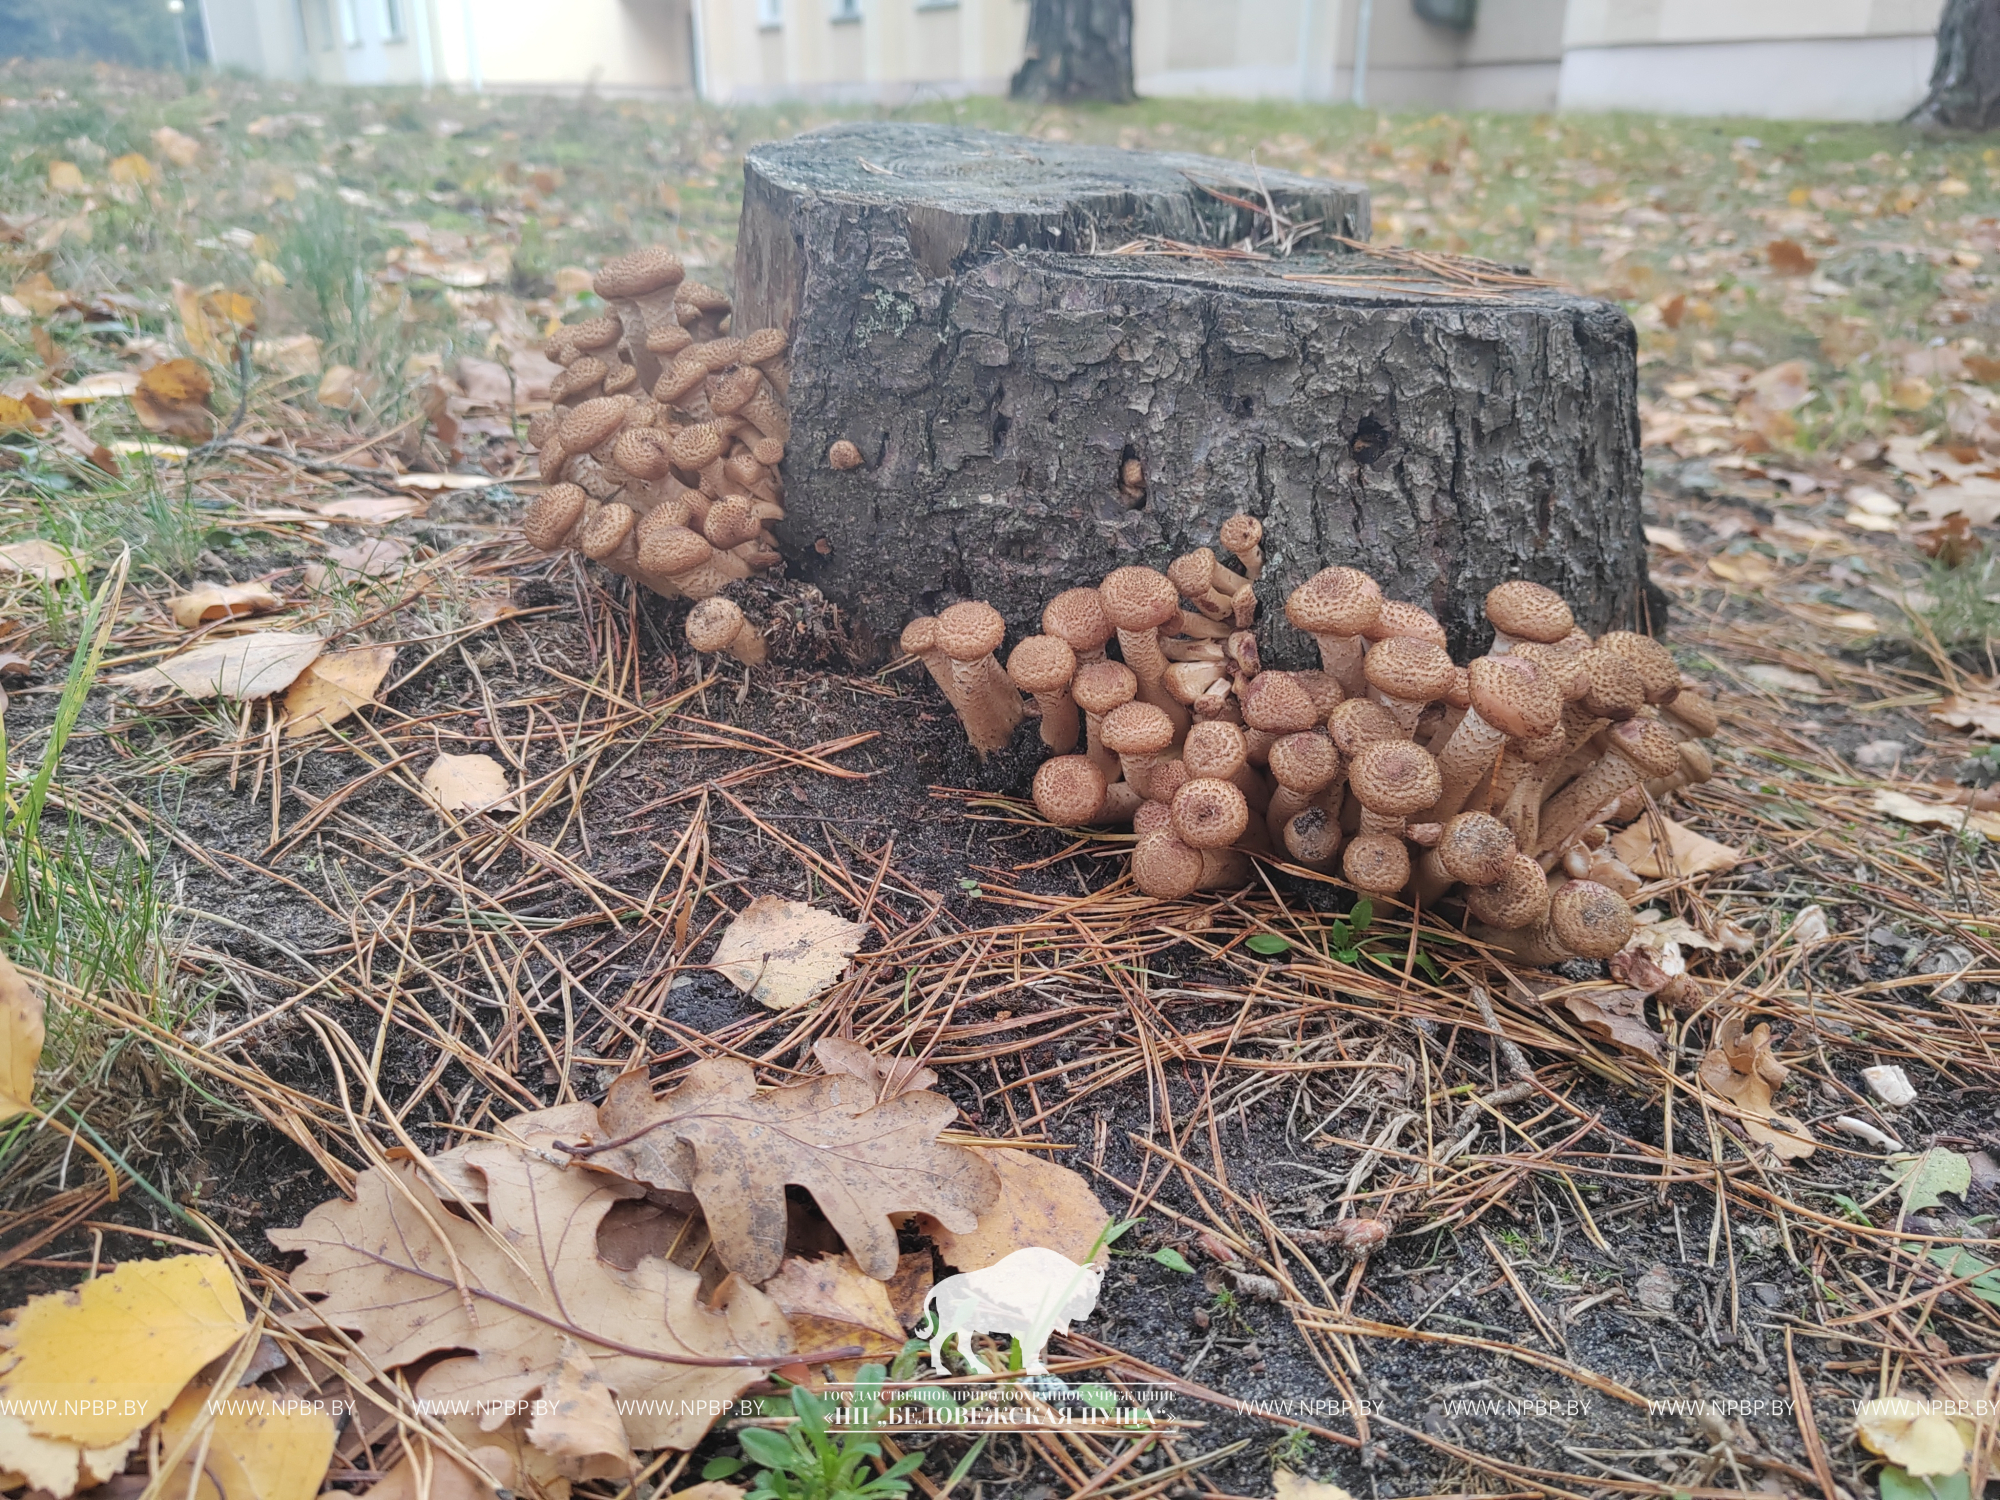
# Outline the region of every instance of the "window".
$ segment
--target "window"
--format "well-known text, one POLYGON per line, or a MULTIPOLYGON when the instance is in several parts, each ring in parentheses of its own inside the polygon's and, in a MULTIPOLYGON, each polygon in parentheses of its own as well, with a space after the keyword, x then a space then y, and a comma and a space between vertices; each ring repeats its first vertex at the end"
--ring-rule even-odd
POLYGON ((862 17, 860 0, 829 0, 830 20, 836 24, 861 22, 862 17))
POLYGON ((756 0, 756 23, 760 29, 776 29, 782 26, 782 0, 756 0))
POLYGON ((381 0, 384 35, 386 40, 401 40, 404 36, 404 22, 401 4, 401 0, 381 0))
POLYGON ((359 19, 359 0, 338 0, 341 40, 345 46, 354 47, 361 45, 361 39, 359 19))

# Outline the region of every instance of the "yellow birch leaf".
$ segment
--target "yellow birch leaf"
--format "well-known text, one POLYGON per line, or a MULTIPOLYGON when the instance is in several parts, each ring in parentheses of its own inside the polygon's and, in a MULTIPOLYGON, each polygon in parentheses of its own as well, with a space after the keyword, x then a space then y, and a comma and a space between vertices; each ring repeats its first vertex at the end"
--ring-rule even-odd
POLYGON ((297 738, 324 729, 374 701, 376 692, 396 659, 396 647, 375 646, 320 655, 291 688, 285 700, 286 721, 285 738, 297 738))
POLYGON ((16 1312, 8 1337, 18 1361, 0 1379, 0 1410, 20 1412, 35 1434, 95 1448, 120 1443, 162 1414, 179 1391, 207 1363, 227 1350, 247 1331, 240 1295, 221 1257, 208 1254, 190 1254, 155 1260, 132 1260, 72 1291, 36 1296, 16 1312))
POLYGON ((1028 1152, 1005 1148, 982 1153, 999 1174, 1002 1194, 992 1206, 979 1214, 977 1227, 969 1233, 957 1234, 927 1216, 918 1215, 918 1226, 935 1242, 944 1261, 959 1272, 973 1272, 994 1264, 1020 1248, 1049 1248, 1080 1264, 1086 1260, 1110 1217, 1080 1174, 1028 1152))
POLYGON ((74 162, 54 161, 48 167, 48 185, 52 191, 74 195, 85 192, 87 186, 79 169, 74 162))
POLYGON ((30 1111, 35 1070, 43 1050, 44 1036, 44 998, 5 956, 0 954, 0 1122, 30 1111))
POLYGON ((441 754, 425 773, 422 783, 425 793, 438 808, 448 813, 490 810, 512 805, 513 790, 505 768, 491 756, 481 754, 465 755, 441 754))
POLYGON ((151 138, 158 149, 175 165, 182 168, 192 167, 198 160, 201 152, 200 143, 170 126, 161 126, 152 132, 151 138))
POLYGON ((1863 1446, 1899 1465, 1913 1476, 1941 1477, 1959 1472, 1965 1466, 1966 1450, 1960 1434, 1948 1418, 1929 1409, 1928 1404, 1900 1395, 1875 1399, 1864 1403, 1857 1414, 1857 1437, 1863 1446))
POLYGON ((805 904, 771 896, 760 896, 735 918, 722 937, 711 963, 715 969, 751 998, 777 1011, 804 1003, 836 982, 867 932, 863 926, 805 904))
POLYGON ((163 1425, 162 1446, 169 1453, 195 1425, 213 1411, 212 1428, 198 1484, 191 1484, 194 1449, 163 1485, 160 1492, 180 1500, 314 1500, 325 1479, 337 1434, 329 1413, 288 1397, 246 1387, 217 1394, 212 1388, 191 1386, 171 1405, 163 1425))
POLYGON ((282 608, 282 601, 268 585, 260 581, 240 584, 219 584, 198 586, 189 593, 170 599, 168 607, 177 625, 184 629, 192 629, 203 623, 270 612, 282 608))
POLYGON ((146 186, 154 180, 155 174, 151 160, 141 153, 133 152, 121 156, 111 161, 108 168, 109 179, 115 184, 130 186, 146 186))

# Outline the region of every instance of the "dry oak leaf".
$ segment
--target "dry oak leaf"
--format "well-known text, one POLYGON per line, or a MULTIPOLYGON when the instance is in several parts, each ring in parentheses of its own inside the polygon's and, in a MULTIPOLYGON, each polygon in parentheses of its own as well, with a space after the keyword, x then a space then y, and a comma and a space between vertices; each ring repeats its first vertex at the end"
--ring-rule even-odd
POLYGON ((710 964, 737 988, 774 1011, 797 1007, 834 984, 865 937, 866 927, 800 902, 760 895, 733 920, 720 941, 710 964))
POLYGON ((1617 834, 1611 841, 1612 852, 1635 874, 1648 879, 1667 879, 1728 871, 1742 860, 1740 851, 1710 839, 1664 815, 1658 819, 1659 831, 1666 835, 1666 848, 1662 848, 1651 818, 1642 818, 1617 834))
POLYGON ((624 1273, 595 1254, 596 1226, 616 1202, 642 1195, 642 1189, 573 1167, 555 1167, 510 1142, 487 1142, 466 1152, 467 1165, 485 1175, 491 1223, 476 1223, 449 1210, 406 1163, 361 1173, 353 1202, 336 1200, 313 1210, 296 1230, 270 1230, 272 1244, 307 1256, 289 1280, 296 1291, 318 1300, 313 1315, 354 1335, 361 1351, 382 1368, 404 1366, 445 1350, 474 1351, 427 1368, 415 1387, 419 1398, 432 1403, 520 1402, 559 1379, 565 1342, 582 1349, 624 1406, 628 1443, 635 1448, 691 1448, 709 1427, 714 1413, 791 1356, 784 1319, 764 1294, 740 1285, 721 1311, 700 1304, 698 1275, 653 1257, 624 1273))
POLYGON ((324 638, 312 633, 260 631, 249 634, 204 640, 188 650, 148 668, 107 679, 112 684, 139 690, 168 687, 194 698, 221 696, 234 699, 252 699, 270 696, 291 686, 324 650, 324 638))
POLYGON ((162 1450, 169 1453, 212 1411, 211 1430, 205 1441, 198 1435, 186 1459, 167 1478, 160 1492, 180 1500, 313 1500, 325 1479, 337 1436, 332 1416, 312 1403, 279 1396, 249 1387, 222 1392, 190 1385, 168 1411, 161 1433, 162 1450), (196 1453, 202 1456, 198 1483, 193 1472, 196 1453))
POLYGON ((936 1140, 957 1113, 952 1101, 934 1092, 905 1092, 878 1103, 874 1087, 851 1076, 826 1076, 760 1092, 749 1063, 721 1057, 690 1066, 666 1095, 656 1098, 644 1071, 627 1072, 612 1083, 598 1114, 610 1142, 590 1153, 592 1164, 657 1188, 695 1194, 724 1266, 757 1284, 776 1274, 784 1257, 787 1222, 785 1188, 793 1184, 806 1190, 867 1275, 886 1282, 897 1272, 899 1252, 892 1214, 928 1213, 955 1233, 970 1233, 1001 1195, 1000 1177, 982 1153, 936 1140))
POLYGON ((1698 1071, 1702 1082, 1714 1093, 1736 1105, 1742 1114, 1741 1125, 1750 1138, 1771 1147, 1780 1158, 1788 1160, 1812 1154, 1816 1147, 1803 1123, 1775 1113, 1771 1104, 1775 1092, 1784 1082, 1790 1070, 1771 1053, 1771 1026, 1763 1022, 1746 1035, 1741 1020, 1733 1017, 1720 1024, 1716 1044, 1705 1055, 1698 1071))
MULTIPOLYGON (((23 1412, 36 1435, 94 1449, 120 1443, 166 1411, 175 1396, 202 1367, 235 1344, 247 1330, 240 1296, 223 1260, 216 1255, 192 1254, 153 1260, 131 1260, 73 1290, 31 1298, 0 1336, 15 1361, 0 1379, 0 1412, 23 1412)), ((0 1449, 0 1467, 16 1467, 4 1449, 0 1449)))
POLYGON ((980 1213, 976 1227, 968 1233, 955 1232, 926 1215, 918 1215, 917 1226, 934 1241, 944 1262, 960 1272, 977 1271, 994 1264, 1021 1248, 1038 1247, 1053 1250, 1081 1265, 1089 1258, 1110 1218, 1083 1177, 1034 1153, 1009 1148, 982 1152, 996 1170, 1002 1189, 993 1205, 980 1213))
POLYGON ((1600 988, 1563 996, 1563 1004, 1585 1033, 1633 1054, 1655 1061, 1661 1059, 1664 1037, 1647 1026, 1644 1014, 1646 992, 1636 988, 1600 988))
POLYGON ((440 810, 447 813, 486 811, 513 807, 513 789, 504 767, 492 757, 483 754, 461 755, 443 754, 434 761, 423 777, 422 786, 427 797, 440 810))
POLYGON ((1958 1429, 1947 1416, 1912 1398, 1898 1395, 1867 1401, 1857 1412, 1856 1436, 1864 1447, 1900 1466, 1912 1475, 1940 1477, 1957 1473, 1966 1465, 1966 1447, 1958 1429))
POLYGON ((191 630, 204 623, 271 612, 281 608, 283 602, 268 584, 260 582, 197 585, 191 592, 168 600, 168 608, 179 628, 191 630))
POLYGON ((1904 793, 1884 788, 1873 793, 1873 811, 1919 826, 1935 826, 1955 830, 1971 829, 1990 839, 2000 840, 2000 814, 1978 811, 1967 805, 1943 806, 1921 802, 1904 793))
POLYGON ((92 1448, 35 1435, 21 1418, 0 1411, 0 1479, 10 1490, 17 1487, 15 1476, 56 1500, 63 1500, 80 1489, 89 1490, 123 1472, 129 1457, 143 1435, 143 1428, 136 1429, 118 1443, 92 1448))
POLYGON ((538 1450, 560 1459, 585 1460, 609 1459, 614 1470, 628 1475, 638 1469, 615 1398, 593 1361, 574 1342, 565 1340, 555 1375, 544 1384, 526 1437, 538 1450))
POLYGON ((377 690, 395 662, 396 647, 383 645, 326 653, 317 657, 288 691, 284 704, 286 715, 285 739, 297 738, 329 727, 355 711, 374 702, 377 690))
POLYGON ((1976 738, 2000 740, 2000 692, 1990 688, 1975 688, 1966 693, 1950 695, 1932 711, 1932 716, 1951 727, 1969 731, 1976 738))
POLYGON ((45 1040, 44 998, 5 955, 0 955, 0 1122, 30 1112, 34 1078, 45 1040))
POLYGON ((513 1455, 497 1444, 470 1445, 467 1450, 481 1472, 473 1473, 453 1455, 419 1438, 426 1455, 422 1466, 407 1452, 377 1483, 363 1493, 361 1500, 493 1500, 497 1491, 512 1491, 517 1476, 513 1455))
POLYGON ((915 1059, 886 1057, 875 1054, 859 1044, 845 1038, 827 1037, 814 1042, 814 1057, 828 1073, 845 1073, 875 1087, 879 1098, 890 1097, 903 1092, 930 1090, 938 1083, 937 1075, 915 1059))
POLYGON ((763 1288, 787 1317, 796 1345, 808 1351, 859 1345, 862 1359, 893 1357, 905 1343, 905 1329, 884 1281, 866 1276, 849 1254, 811 1258, 789 1257, 763 1288))
POLYGON ((23 573, 46 582, 55 582, 81 574, 87 564, 83 555, 40 539, 30 540, 0 545, 0 572, 23 573))
POLYGON ((205 442, 214 434, 215 422, 208 405, 213 386, 205 370, 191 358, 175 358, 150 367, 140 377, 131 397, 136 415, 147 431, 196 442, 205 442))

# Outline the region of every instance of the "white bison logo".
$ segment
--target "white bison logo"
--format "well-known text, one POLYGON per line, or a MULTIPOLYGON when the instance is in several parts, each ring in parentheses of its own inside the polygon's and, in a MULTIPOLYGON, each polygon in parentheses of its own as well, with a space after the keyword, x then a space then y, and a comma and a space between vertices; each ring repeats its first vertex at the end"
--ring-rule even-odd
POLYGON ((971 1347, 971 1335, 981 1333, 1018 1337, 1023 1351, 1025 1374, 1046 1374, 1043 1354, 1048 1338, 1093 1313, 1104 1273, 1101 1267, 1078 1265, 1054 1250, 1031 1246, 1016 1251, 983 1270, 952 1276, 934 1285, 925 1303, 934 1323, 928 1346, 934 1372, 948 1373, 940 1357, 944 1345, 956 1335, 961 1355, 981 1372, 993 1373, 971 1347))

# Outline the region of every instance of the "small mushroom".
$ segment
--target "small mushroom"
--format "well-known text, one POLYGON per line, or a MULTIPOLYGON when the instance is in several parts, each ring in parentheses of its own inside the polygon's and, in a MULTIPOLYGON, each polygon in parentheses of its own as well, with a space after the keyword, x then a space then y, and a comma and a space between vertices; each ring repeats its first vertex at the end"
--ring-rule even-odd
POLYGON ((1438 796, 1440 777, 1436 761, 1421 747, 1402 738, 1370 742, 1354 756, 1348 770, 1348 786, 1361 807, 1360 831, 1365 834, 1382 834, 1401 839, 1407 818, 1433 806, 1438 796))
POLYGON ((853 470, 861 467, 864 460, 859 448, 852 441, 841 439, 832 443, 828 450, 827 463, 836 470, 853 470))
POLYGON ((1397 637, 1386 640, 1366 655, 1362 670, 1376 700, 1386 708, 1406 734, 1413 734, 1423 708, 1446 693, 1452 685, 1454 666, 1444 649, 1430 642, 1410 637, 1397 637))
POLYGON ((1392 895, 1408 884, 1411 874, 1411 864, 1407 847, 1401 838, 1385 834, 1364 832, 1348 842, 1342 853, 1342 870, 1348 882, 1364 892, 1377 895, 1392 895))
POLYGON ((1630 938, 1635 924, 1629 904, 1615 891, 1588 878, 1562 881, 1551 893, 1546 914, 1540 921, 1509 930, 1472 929, 1475 937, 1529 965, 1546 966, 1576 958, 1606 959, 1622 950, 1630 938))
POLYGON ((531 501, 522 519, 523 533, 530 544, 543 552, 554 552, 566 546, 570 535, 589 503, 589 496, 577 485, 558 482, 547 487, 531 501))
POLYGON ((1374 622, 1365 628, 1362 633, 1370 648, 1388 639, 1406 637, 1428 641, 1442 649, 1448 647, 1448 639, 1441 624, 1435 617, 1418 607, 1401 601, 1385 600, 1374 622))
POLYGON ((1071 647, 1080 666, 1105 659, 1105 646, 1115 632, 1111 623, 1104 613, 1100 593, 1096 588, 1073 588, 1060 592, 1043 607, 1042 632, 1061 638, 1071 647))
POLYGON ((1241 694, 1242 708, 1247 729, 1245 735, 1248 759, 1255 766, 1265 766, 1271 747, 1279 737, 1317 727, 1319 721, 1312 698, 1289 672, 1266 671, 1251 679, 1241 694))
POLYGON ((1528 661, 1489 656, 1476 659, 1469 668, 1469 708, 1437 757, 1442 789, 1430 815, 1441 822, 1462 809, 1470 792, 1491 772, 1509 738, 1531 738, 1549 733, 1559 724, 1563 704, 1528 661))
POLYGON ((1199 888, 1206 866, 1202 851, 1189 846, 1170 830, 1146 833, 1139 838, 1134 849, 1131 865, 1134 881, 1143 893, 1157 899, 1180 899, 1192 894, 1199 888))
POLYGON ((1182 841, 1196 848, 1219 848, 1232 845, 1242 838, 1250 822, 1249 807, 1241 791, 1231 782, 1217 778, 1197 777, 1185 781, 1172 795, 1170 809, 1174 830, 1182 841))
POLYGON ((685 622, 685 633, 690 645, 698 652, 726 652, 747 666, 762 665, 767 659, 766 643, 762 635, 749 626, 740 608, 733 602, 723 596, 712 596, 695 603, 685 622))
POLYGON ((1281 837, 1284 827, 1317 800, 1324 806, 1330 805, 1330 793, 1345 782, 1345 765, 1328 735, 1313 729, 1286 735, 1273 742, 1268 757, 1269 770, 1277 785, 1270 798, 1266 816, 1274 838, 1281 837))
POLYGON ((1119 757, 1103 744, 1102 731, 1104 717, 1135 698, 1138 686, 1136 677, 1125 664, 1101 658, 1079 666, 1071 685, 1072 698, 1085 715, 1086 754, 1097 763, 1109 781, 1117 781, 1122 773, 1119 757))
POLYGON ((1485 614, 1496 631, 1489 655, 1507 655, 1517 642, 1529 641, 1551 643, 1560 641, 1572 631, 1575 622, 1568 604, 1552 590, 1528 580, 1511 580, 1490 590, 1485 601, 1485 614))
POLYGON ((1513 833, 1501 820, 1485 812, 1459 812, 1442 826, 1437 844, 1420 858, 1412 894, 1426 907, 1435 902, 1455 884, 1481 888, 1501 880, 1520 851, 1513 833))
POLYGON ((954 701, 971 742, 982 757, 1007 745, 1024 712, 1020 695, 994 657, 1006 634, 1004 621, 997 610, 982 601, 965 601, 948 607, 937 616, 937 645, 952 661, 952 674, 956 689, 954 701))
POLYGON ((1674 703, 1680 691, 1681 679, 1678 666, 1667 649, 1651 637, 1628 631, 1607 631, 1597 641, 1598 648, 1616 652, 1627 660, 1639 674, 1649 703, 1663 705, 1674 703))
POLYGON ((1335 678, 1349 698, 1365 696, 1369 688, 1361 670, 1366 644, 1362 632, 1375 623, 1385 604, 1375 579, 1357 569, 1333 566, 1313 575, 1288 596, 1285 607, 1287 618, 1295 627, 1313 635, 1319 647, 1324 670, 1335 678))
POLYGON ((1488 885, 1466 890, 1465 901, 1468 914, 1485 927, 1497 931, 1512 931, 1539 922, 1549 907, 1549 889, 1547 877, 1536 860, 1526 853, 1518 853, 1508 860, 1500 878, 1488 885))
POLYGON ((1187 714, 1164 689, 1163 679, 1167 661, 1159 646, 1160 628, 1181 618, 1178 592, 1167 576, 1147 567, 1129 566, 1113 570, 1098 588, 1104 614, 1116 630, 1123 659, 1139 680, 1139 696, 1167 713, 1177 732, 1186 727, 1187 714))
POLYGON ((1655 719, 1633 719, 1612 726, 1602 735, 1607 751, 1597 762, 1549 800, 1540 811, 1539 850, 1559 850, 1583 828, 1599 821, 1624 792, 1652 777, 1671 776, 1681 767, 1678 743, 1655 719))
POLYGON ((1114 709, 1102 718, 1101 741, 1104 747, 1118 756, 1125 780, 1144 797, 1152 797, 1148 773, 1174 740, 1175 727, 1169 716, 1155 705, 1134 699, 1114 709))
POLYGON ((1230 782, 1241 792, 1253 813, 1262 814, 1269 804, 1270 791, 1257 771, 1247 764, 1247 746, 1242 732, 1233 724, 1221 719, 1198 721, 1188 730, 1181 747, 1182 762, 1191 777, 1220 779, 1230 782))
POLYGON ((1069 691, 1077 666, 1075 653, 1065 641, 1051 634, 1025 637, 1008 657, 1007 672, 1016 687, 1034 696, 1041 710, 1040 736, 1044 744, 1058 755, 1066 755, 1076 746, 1080 727, 1077 707, 1069 691))
POLYGON ((1282 843, 1293 860, 1305 868, 1322 871, 1331 870, 1339 852, 1344 834, 1338 819, 1324 807, 1314 803, 1305 808, 1283 826, 1282 843))
POLYGON ((1176 559, 1168 566, 1167 574, 1181 595, 1204 616, 1212 620, 1229 620, 1240 628, 1242 623, 1235 620, 1241 597, 1249 588, 1248 581, 1220 565, 1207 548, 1198 548, 1176 559))
POLYGON ((954 698, 955 688, 950 662, 937 643, 937 620, 930 616, 920 616, 907 624, 901 633, 899 645, 904 653, 917 657, 924 665, 941 692, 956 706, 954 698))
POLYGON ((1104 807, 1108 786, 1102 770, 1086 755, 1061 755, 1044 762, 1037 770, 1032 783, 1032 799, 1044 818, 1060 827, 1076 827, 1096 821, 1104 807))
POLYGON ((1261 577, 1264 562, 1261 546, 1263 530, 1260 520, 1247 514, 1240 513, 1225 520, 1220 528, 1219 539, 1224 548, 1237 558, 1240 567, 1247 580, 1254 583, 1261 577))

